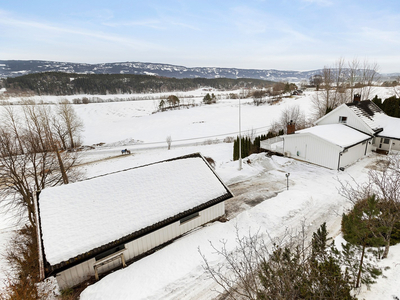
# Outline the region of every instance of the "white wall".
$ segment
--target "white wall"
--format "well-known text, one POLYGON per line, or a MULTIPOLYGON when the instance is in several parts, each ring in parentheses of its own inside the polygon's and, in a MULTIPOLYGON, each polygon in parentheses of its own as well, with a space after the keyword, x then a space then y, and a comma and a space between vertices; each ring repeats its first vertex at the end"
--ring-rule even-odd
POLYGON ((338 169, 338 167, 346 167, 364 156, 367 147, 367 156, 371 151, 372 147, 373 146, 366 141, 348 149, 341 155, 340 162, 340 166, 339 165, 339 154, 344 149, 325 140, 310 134, 306 134, 301 134, 285 135, 284 147, 284 151, 287 156, 304 161, 332 169, 338 169), (291 155, 287 155, 288 152, 291 155))
POLYGON ((327 115, 321 120, 316 122, 319 125, 334 124, 338 124, 339 122, 339 117, 342 116, 346 116, 348 121, 344 124, 346 124, 351 127, 359 130, 366 133, 370 133, 370 130, 367 125, 356 116, 354 112, 345 105, 342 105, 327 115))
POLYGON ((400 140, 390 139, 389 144, 387 144, 383 143, 384 138, 378 137, 376 137, 375 140, 374 147, 375 145, 377 149, 380 149, 389 151, 389 149, 392 150, 400 151, 400 140), (382 138, 382 142, 381 140, 382 138), (391 148, 390 146, 391 144, 391 148), (382 147, 379 147, 380 146, 382 147))
POLYGON ((359 159, 363 158, 367 148, 367 156, 371 151, 371 146, 367 140, 365 143, 362 143, 348 149, 347 150, 346 152, 342 153, 340 160, 340 167, 345 167, 355 162, 359 159))
MULTIPOLYGON (((222 202, 199 212, 199 216, 184 223, 180 224, 180 220, 171 224, 149 234, 140 238, 125 244, 127 250, 123 253, 126 261, 131 260, 137 256, 146 252, 179 236, 193 229, 218 218, 225 214, 225 206, 224 202, 222 202)), ((57 274, 56 277, 58 283, 61 290, 74 286, 94 276, 94 263, 97 261, 93 258, 57 274)), ((121 266, 120 260, 117 260, 99 268, 99 274, 121 266)))
POLYGON ((337 169, 338 165, 338 161, 339 155, 341 148, 311 134, 294 134, 285 136, 284 147, 284 153, 291 153, 287 156, 315 164, 332 169, 337 169))
POLYGON ((391 140, 392 145, 391 150, 393 150, 400 151, 400 140, 391 140))

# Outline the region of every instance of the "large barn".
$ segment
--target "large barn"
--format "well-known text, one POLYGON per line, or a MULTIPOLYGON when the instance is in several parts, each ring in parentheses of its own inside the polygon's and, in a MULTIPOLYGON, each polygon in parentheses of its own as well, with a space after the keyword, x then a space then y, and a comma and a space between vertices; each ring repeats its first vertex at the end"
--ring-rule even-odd
POLYGON ((217 219, 225 214, 224 201, 234 196, 201 155, 197 153, 189 155, 101 176, 75 183, 44 189, 37 196, 37 211, 41 269, 43 278, 55 276, 61 289, 74 286, 90 278, 119 267, 159 246, 163 245, 189 231, 204 224, 217 219))

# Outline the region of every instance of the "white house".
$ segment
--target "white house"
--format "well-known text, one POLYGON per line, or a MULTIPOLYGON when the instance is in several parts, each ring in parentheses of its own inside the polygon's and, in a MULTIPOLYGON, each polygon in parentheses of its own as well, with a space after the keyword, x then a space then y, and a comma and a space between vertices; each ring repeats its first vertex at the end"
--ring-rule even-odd
POLYGON ((343 104, 328 114, 324 116, 315 122, 315 125, 319 125, 340 123, 370 135, 374 138, 372 144, 373 146, 373 150, 381 150, 385 151, 400 150, 400 119, 388 116, 374 103, 368 99, 364 101, 355 101, 351 103, 343 104))
POLYGON ((234 196, 201 155, 197 153, 140 167, 125 170, 66 185, 43 189, 37 196, 37 218, 42 278, 55 276, 61 289, 74 286, 92 277, 121 266, 165 244, 187 232, 201 225, 219 218, 225 214, 224 201, 234 196))
POLYGON ((343 104, 332 111, 315 122, 313 127, 297 131, 294 131, 294 124, 288 124, 288 134, 280 137, 281 141, 272 146, 269 141, 261 141, 261 148, 268 149, 278 149, 284 155, 332 169, 341 169, 355 162, 372 151, 384 152, 386 153, 393 150, 400 150, 400 119, 387 116, 376 104, 371 101, 367 100, 343 104))

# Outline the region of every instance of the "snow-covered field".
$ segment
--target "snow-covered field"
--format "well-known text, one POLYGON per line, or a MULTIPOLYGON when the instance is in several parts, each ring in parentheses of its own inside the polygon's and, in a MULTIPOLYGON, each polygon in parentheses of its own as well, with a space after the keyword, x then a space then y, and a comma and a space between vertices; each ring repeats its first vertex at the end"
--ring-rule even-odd
MULTIPOLYGON (((232 250, 235 245, 236 226, 244 236, 251 232, 259 231, 272 237, 281 235, 287 227, 294 230, 304 222, 310 235, 321 223, 326 222, 331 235, 335 237, 339 235, 341 215, 350 205, 337 193, 338 179, 345 180, 351 177, 361 181, 366 179, 368 167, 374 164, 375 156, 370 156, 339 172, 280 157, 269 158, 262 154, 253 155, 244 161, 242 170, 238 171, 238 162, 232 162, 233 145, 226 143, 209 144, 204 142, 227 136, 236 136, 238 129, 238 100, 225 99, 213 105, 153 114, 155 103, 151 100, 75 105, 75 109, 85 122, 84 144, 89 145, 103 142, 107 144, 82 153, 86 176, 90 177, 148 163, 195 152, 212 157, 216 162, 216 172, 232 189, 240 202, 237 208, 238 213, 231 213, 225 223, 215 222, 192 232, 153 254, 123 269, 110 274, 85 290, 80 297, 84 300, 117 299, 210 299, 218 295, 215 283, 205 275, 199 250, 214 264, 220 261, 213 253, 209 243, 218 244, 221 239, 227 240, 227 247, 232 250), (168 151, 165 139, 169 134, 172 138, 172 149, 168 151), (120 149, 129 148, 133 154, 122 156, 120 149), (290 173, 289 190, 286 189, 286 173, 290 173), (271 191, 278 193, 271 198, 271 191)), ((292 105, 299 105, 306 115, 310 114, 311 107, 310 100, 312 92, 306 92, 304 96, 286 99, 275 105, 253 106, 250 100, 242 100, 242 130, 256 130, 256 134, 266 133, 271 123, 279 118, 281 110, 292 105)), ((363 287, 358 299, 393 299, 394 295, 400 298, 399 275, 400 246, 391 247, 389 258, 381 262, 383 266, 391 266, 385 274, 388 278, 381 278, 369 291, 363 287)), ((9 238, 11 224, 2 217, 0 221, 0 251, 4 251, 3 241, 9 238)), ((379 97, 387 98, 391 95, 389 89, 376 89, 379 97)), ((199 90, 195 100, 199 103, 204 92, 199 90)))

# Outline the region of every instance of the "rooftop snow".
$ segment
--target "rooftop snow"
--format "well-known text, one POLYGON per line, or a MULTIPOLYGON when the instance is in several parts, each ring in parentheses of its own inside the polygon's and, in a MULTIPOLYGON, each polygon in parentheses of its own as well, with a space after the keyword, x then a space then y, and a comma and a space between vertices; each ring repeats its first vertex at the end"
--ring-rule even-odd
POLYGON ((362 101, 349 103, 346 104, 356 115, 374 131, 376 131, 380 129, 381 128, 380 124, 376 121, 376 117, 380 115, 385 115, 385 114, 376 104, 371 101, 367 100, 362 101))
POLYGON ((330 124, 326 125, 320 125, 301 130, 300 130, 295 133, 310 133, 323 139, 328 141, 341 147, 347 147, 368 139, 370 136, 347 126, 342 124, 330 124))
POLYGON ((400 118, 391 117, 384 114, 380 114, 375 117, 375 122, 379 124, 382 129, 383 127, 383 131, 378 133, 377 136, 388 137, 393 138, 400 139, 400 129, 399 131, 400 125, 400 118))
POLYGON ((144 228, 210 201, 228 193, 226 188, 208 166, 201 157, 190 157, 163 162, 123 171, 67 185, 44 189, 40 194, 39 203, 43 243, 47 261, 52 265, 57 264, 118 239, 144 228))
POLYGON ((363 121, 372 129, 376 132, 381 129, 384 131, 378 133, 378 136, 389 137, 400 139, 400 132, 398 129, 400 126, 400 119, 388 116, 374 103, 368 100, 356 102, 346 104, 349 108, 353 110, 359 118, 363 121))

